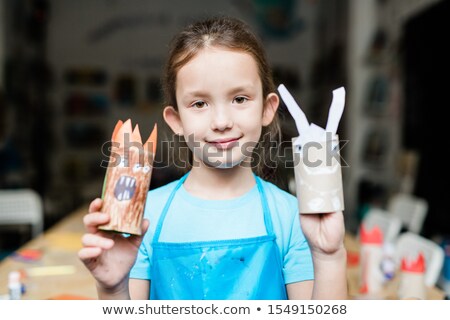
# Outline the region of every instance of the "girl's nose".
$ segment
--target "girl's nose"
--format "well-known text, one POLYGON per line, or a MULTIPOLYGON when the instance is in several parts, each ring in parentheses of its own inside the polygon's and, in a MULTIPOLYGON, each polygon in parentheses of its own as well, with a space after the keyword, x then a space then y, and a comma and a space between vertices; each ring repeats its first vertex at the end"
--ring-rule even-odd
POLYGON ((216 107, 212 109, 211 129, 214 130, 223 131, 227 129, 232 127, 234 123, 233 122, 232 116, 229 107, 223 107, 219 106, 221 107, 216 107))

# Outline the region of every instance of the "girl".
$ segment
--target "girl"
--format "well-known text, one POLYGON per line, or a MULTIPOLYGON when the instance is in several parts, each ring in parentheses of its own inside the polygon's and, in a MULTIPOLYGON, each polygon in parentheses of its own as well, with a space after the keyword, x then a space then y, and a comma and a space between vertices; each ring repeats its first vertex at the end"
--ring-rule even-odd
MULTIPOLYGON (((346 253, 343 245, 344 227, 342 212, 299 216, 296 198, 257 176, 252 171, 254 151, 264 132, 276 133, 279 129, 276 112, 279 104, 265 54, 259 41, 244 23, 230 18, 217 18, 198 22, 188 27, 174 38, 165 71, 164 86, 167 103, 163 113, 164 119, 176 135, 183 136, 189 148, 191 165, 187 174, 179 180, 149 192, 143 225, 144 236, 125 237, 99 231, 97 227, 109 221, 109 215, 98 212, 102 203, 100 199, 93 200, 84 221, 87 231, 82 240, 83 246, 78 255, 96 279, 99 298, 110 299, 340 299, 346 299, 346 253)), ((259 156, 258 174, 264 166, 264 157, 259 156)))

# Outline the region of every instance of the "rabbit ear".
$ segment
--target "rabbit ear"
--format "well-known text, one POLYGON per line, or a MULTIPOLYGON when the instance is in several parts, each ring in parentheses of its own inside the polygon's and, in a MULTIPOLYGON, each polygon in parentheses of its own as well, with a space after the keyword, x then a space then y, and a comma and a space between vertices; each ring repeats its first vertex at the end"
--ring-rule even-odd
POLYGON ((299 135, 302 136, 308 131, 310 125, 307 119, 305 114, 297 103, 294 98, 289 92, 283 84, 280 84, 278 88, 280 95, 288 110, 294 119, 299 135))
POLYGON ((340 88, 333 90, 333 97, 329 112, 326 129, 327 132, 332 132, 334 136, 336 134, 339 123, 344 109, 345 103, 345 95, 346 93, 344 87, 340 87, 340 88))
POLYGON ((155 124, 153 129, 150 135, 145 144, 151 143, 150 144, 151 149, 152 147, 152 151, 153 155, 155 155, 157 142, 157 124, 155 124))
POLYGON ((137 123, 132 133, 131 139, 130 139, 131 141, 139 143, 141 145, 142 145, 142 141, 140 133, 138 124, 137 123))
POLYGON ((112 136, 111 141, 115 141, 116 136, 119 130, 122 126, 123 125, 123 121, 121 120, 119 120, 116 125, 113 132, 112 136))

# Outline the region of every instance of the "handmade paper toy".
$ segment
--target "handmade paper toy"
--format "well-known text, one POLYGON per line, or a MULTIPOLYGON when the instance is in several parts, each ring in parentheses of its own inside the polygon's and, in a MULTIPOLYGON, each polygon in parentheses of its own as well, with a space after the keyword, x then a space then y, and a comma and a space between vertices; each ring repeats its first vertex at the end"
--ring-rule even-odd
POLYGON ((333 91, 333 100, 330 109, 326 129, 321 128, 313 123, 309 123, 304 113, 287 90, 284 85, 280 85, 278 90, 283 100, 294 119, 300 136, 292 139, 293 147, 294 170, 299 210, 300 214, 326 213, 340 211, 344 210, 344 204, 342 180, 339 147, 339 139, 336 133, 343 111, 345 103, 345 89, 342 87, 333 91))
POLYGON ((365 295, 368 294, 378 294, 382 287, 384 280, 384 276, 381 268, 381 264, 383 256, 383 234, 379 227, 375 225, 371 230, 367 230, 363 223, 360 230, 361 257, 360 258, 360 293, 365 295))
POLYGON ((109 223, 100 227, 101 230, 108 230, 137 235, 141 235, 141 225, 146 199, 150 184, 153 162, 156 149, 157 137, 157 129, 156 125, 147 141, 143 145, 138 125, 136 125, 133 131, 130 119, 124 123, 118 120, 112 136, 112 145, 110 159, 105 178, 102 196, 103 200, 103 206, 101 211, 110 214, 111 218, 109 223))
POLYGON ((401 299, 426 299, 426 287, 424 278, 425 274, 425 260, 424 255, 420 252, 416 259, 412 260, 407 257, 403 257, 401 261, 401 277, 399 286, 398 291, 398 297, 401 299))

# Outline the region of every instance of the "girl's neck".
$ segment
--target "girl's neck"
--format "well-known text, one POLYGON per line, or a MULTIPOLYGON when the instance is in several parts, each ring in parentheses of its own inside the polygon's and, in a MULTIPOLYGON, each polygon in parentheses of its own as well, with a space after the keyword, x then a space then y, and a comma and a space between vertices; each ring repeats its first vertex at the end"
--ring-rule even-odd
POLYGON ((256 182, 253 174, 251 168, 247 167, 243 167, 238 165, 232 168, 226 169, 220 169, 209 167, 203 164, 199 166, 192 168, 189 175, 184 183, 184 188, 191 194, 197 197, 212 200, 221 200, 235 198, 241 196, 253 188, 256 182))

